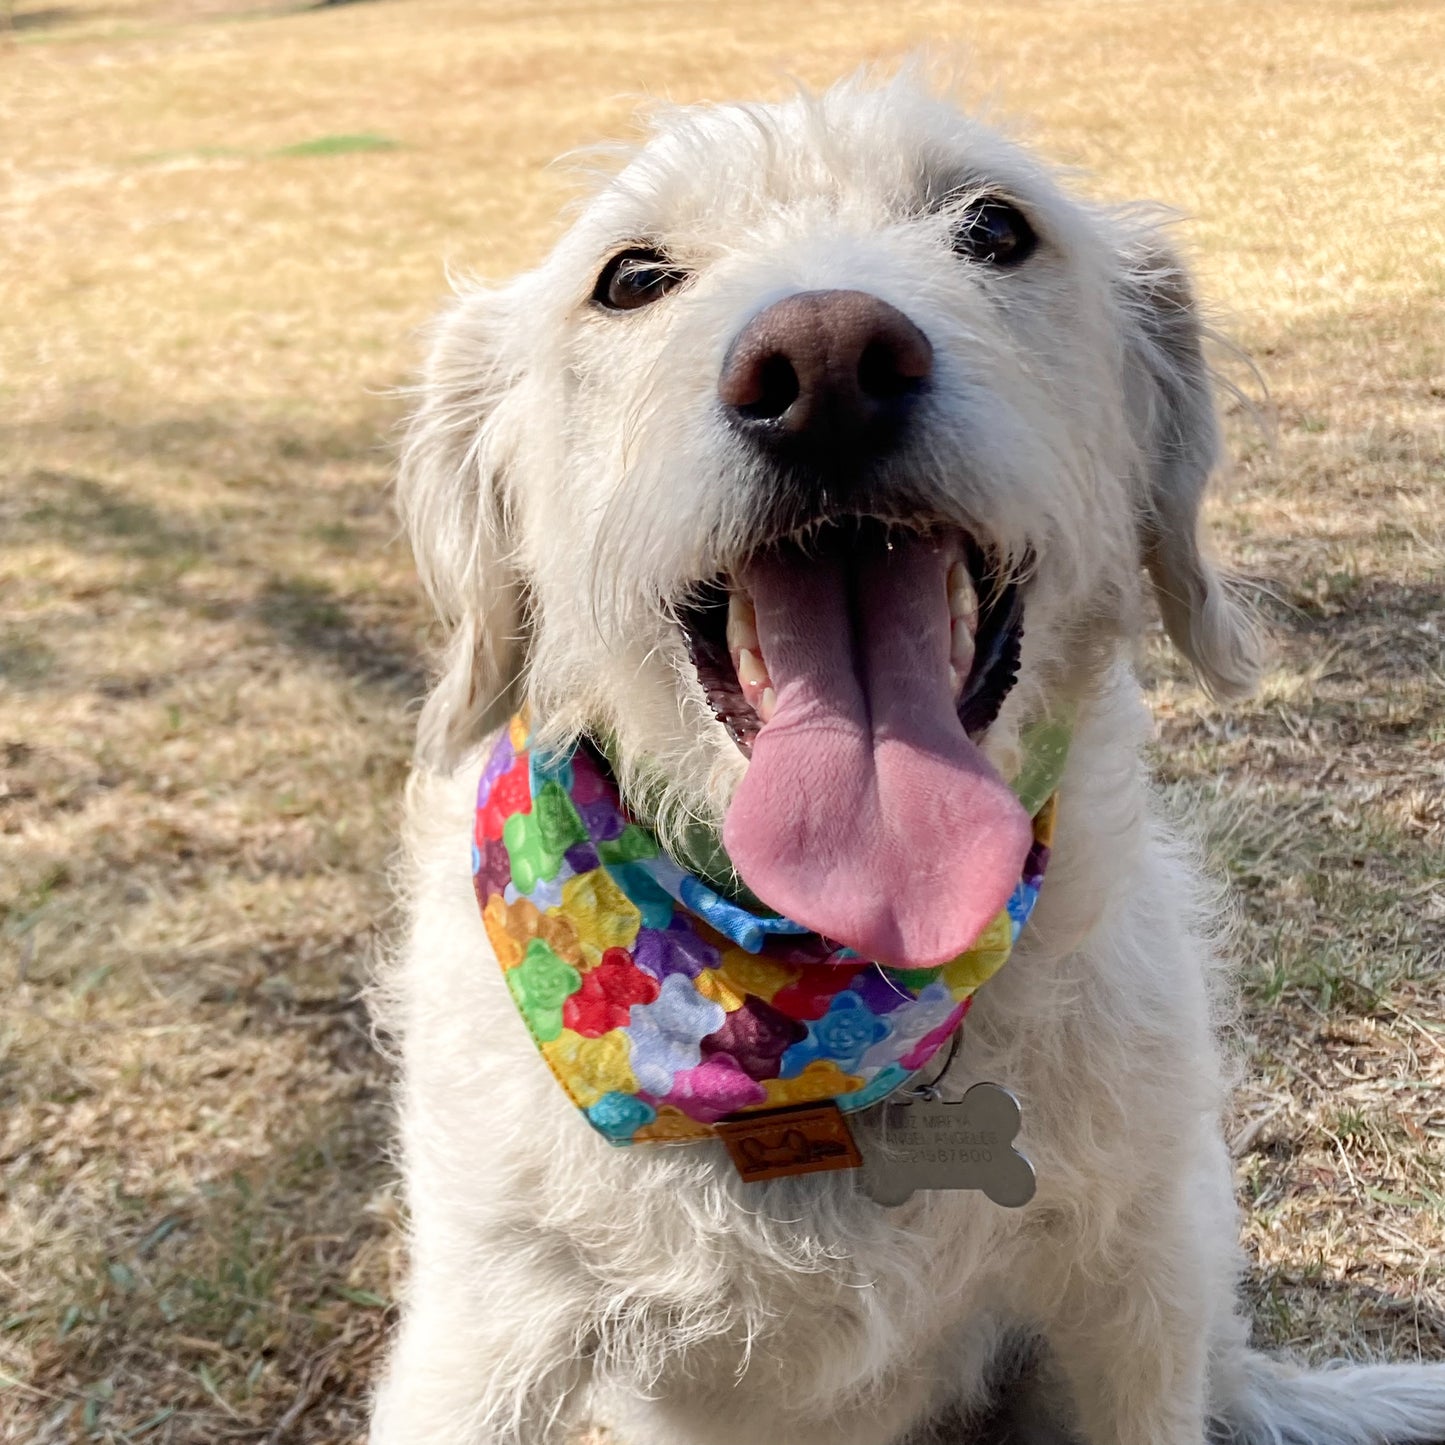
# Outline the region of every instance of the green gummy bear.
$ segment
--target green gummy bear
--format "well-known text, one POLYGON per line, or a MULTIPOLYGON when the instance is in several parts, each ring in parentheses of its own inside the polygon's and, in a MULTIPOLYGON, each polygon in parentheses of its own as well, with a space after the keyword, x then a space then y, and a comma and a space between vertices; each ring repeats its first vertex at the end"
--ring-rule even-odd
POLYGON ((897 982, 900 987, 912 991, 921 991, 941 975, 942 970, 941 966, 918 969, 887 969, 888 975, 897 982))
POLYGON ((582 980, 577 970, 565 962, 539 937, 529 941, 522 963, 507 971, 506 979, 515 1001, 538 1042, 543 1043, 554 1040, 562 1031, 563 1003, 580 989, 582 980))
POLYGON ((1058 715, 1045 717, 1026 730, 1022 739, 1024 758, 1023 767, 1011 786, 1030 817, 1036 816, 1057 788, 1066 763, 1073 724, 1073 712, 1069 710, 1058 715))
POLYGON ((533 803, 533 813, 546 847, 560 858, 572 845, 587 841, 588 835, 578 812, 560 783, 550 779, 538 792, 533 803))
POLYGON ((528 895, 541 881, 553 879, 559 871, 565 849, 549 847, 544 828, 534 813, 519 814, 508 817, 503 828, 503 840, 511 862, 513 881, 519 893, 528 895))
POLYGON ((659 852, 656 840, 635 824, 628 824, 616 840, 598 843, 597 848, 599 858, 606 864, 626 864, 657 857, 659 852))

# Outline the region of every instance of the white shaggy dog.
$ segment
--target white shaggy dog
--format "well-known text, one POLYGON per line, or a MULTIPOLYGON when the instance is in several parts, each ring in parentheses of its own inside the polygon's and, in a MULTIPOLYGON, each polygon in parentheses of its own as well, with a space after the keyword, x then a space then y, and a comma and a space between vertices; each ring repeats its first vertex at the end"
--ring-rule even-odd
MULTIPOLYGON (((907 80, 847 82, 817 98, 669 113, 538 269, 499 289, 465 291, 440 325, 406 448, 400 492, 423 577, 451 634, 443 674, 421 720, 421 762, 409 795, 410 933, 383 991, 403 1053, 403 1141, 412 1232, 411 1281, 372 1427, 375 1445, 540 1445, 596 1425, 630 1445, 886 1445, 891 1442, 1080 1441, 1095 1445, 1445 1441, 1445 1368, 1388 1366, 1298 1374, 1249 1352, 1234 1289, 1238 1264, 1209 934, 1191 861, 1159 819, 1138 753, 1146 722, 1129 661, 1147 571, 1171 637, 1216 695, 1247 691, 1255 669, 1250 630, 1199 547, 1196 518, 1218 439, 1194 296, 1176 258, 1146 221, 1071 199, 1039 163, 907 80), (981 593, 1010 579, 1023 608, 1022 659, 975 680, 1001 709, 946 743, 980 777, 1012 776, 1028 722, 1069 707, 1076 715, 1048 884, 1009 964, 979 992, 945 1089, 992 1079, 1017 1094, 1039 1191, 1027 1207, 1005 1211, 975 1192, 923 1192, 896 1209, 872 1202, 849 1170, 743 1184, 717 1142, 613 1148, 587 1126, 553 1080, 518 1017, 479 916, 467 855, 485 737, 524 703, 546 741, 607 737, 624 797, 675 848, 691 823, 717 831, 764 744, 887 771, 878 757, 811 731, 783 675, 772 699, 701 676, 685 625, 719 584, 737 597, 765 554, 785 572, 779 607, 801 613, 851 594, 843 627, 875 628, 896 659, 913 656, 887 614, 890 593, 828 576, 888 551, 894 537, 984 557, 981 593)), ((823 781, 824 851, 872 867, 846 812, 861 797, 888 825, 909 823, 870 773, 823 781)), ((877 862, 902 902, 856 924, 906 961, 929 953, 905 858, 877 862)), ((965 686, 934 654, 929 678, 861 679, 875 713, 889 691, 965 686)), ((850 900, 823 884, 822 923, 850 900)), ((939 588, 936 560, 920 568, 917 589, 939 588)))

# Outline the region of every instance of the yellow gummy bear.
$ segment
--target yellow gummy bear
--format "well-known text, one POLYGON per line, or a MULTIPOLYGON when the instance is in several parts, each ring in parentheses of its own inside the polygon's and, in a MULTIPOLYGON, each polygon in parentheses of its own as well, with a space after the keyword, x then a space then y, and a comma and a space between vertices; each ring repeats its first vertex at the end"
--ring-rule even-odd
POLYGON ((771 1003, 777 992, 797 980, 800 975, 798 969, 750 954, 738 948, 729 948, 724 952, 717 971, 734 991, 743 996, 752 995, 771 1003))
POLYGON ((1009 957, 1012 944, 1012 925, 1006 908, 999 913, 970 950, 944 967, 941 977, 955 999, 959 1001, 968 996, 991 977, 1009 957))
POLYGON ((711 1138, 711 1130, 705 1125, 689 1117, 672 1105, 661 1105, 658 1110, 656 1120, 638 1129, 633 1136, 633 1142, 680 1142, 711 1138))
POLYGON ((708 969, 701 972, 694 981, 694 985, 699 995, 721 1005, 726 1012, 733 1012, 740 1008, 745 1001, 745 995, 737 991, 731 985, 734 981, 720 971, 708 969))
POLYGON ((565 1027, 557 1038, 540 1046, 547 1061, 579 1106, 586 1109, 610 1092, 633 1094, 640 1088, 630 1065, 628 1042, 623 1030, 615 1029, 597 1038, 586 1038, 565 1027))
POLYGON ((786 1079, 778 1078, 761 1081, 768 1096, 763 1103, 754 1107, 765 1108, 820 1101, 862 1089, 864 1082, 863 1078, 844 1074, 832 1060, 815 1060, 794 1077, 786 1079))
POLYGON ((1057 809, 1057 793, 1049 797, 1034 820, 1034 840, 1046 847, 1052 846, 1056 823, 1057 809))
POLYGON ((641 915, 638 909, 612 880, 605 869, 597 868, 588 873, 569 878, 562 885, 562 913, 572 920, 583 952, 590 963, 598 963, 603 952, 610 947, 628 948, 633 944, 641 926, 641 915))

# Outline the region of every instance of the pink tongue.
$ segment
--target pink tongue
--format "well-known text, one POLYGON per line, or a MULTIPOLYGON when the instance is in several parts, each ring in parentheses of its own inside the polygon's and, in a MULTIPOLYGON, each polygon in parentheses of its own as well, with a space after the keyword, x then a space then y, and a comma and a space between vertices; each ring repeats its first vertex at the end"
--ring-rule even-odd
POLYGON ((778 698, 774 717, 761 729, 725 820, 723 843, 746 884, 763 902, 800 924, 893 967, 925 967, 948 961, 970 947, 1009 899, 1032 841, 1030 819, 1006 783, 966 735, 956 715, 948 684, 949 621, 945 585, 948 557, 922 539, 902 538, 889 547, 871 539, 820 559, 773 553, 752 563, 742 579, 755 603, 760 644, 778 698))

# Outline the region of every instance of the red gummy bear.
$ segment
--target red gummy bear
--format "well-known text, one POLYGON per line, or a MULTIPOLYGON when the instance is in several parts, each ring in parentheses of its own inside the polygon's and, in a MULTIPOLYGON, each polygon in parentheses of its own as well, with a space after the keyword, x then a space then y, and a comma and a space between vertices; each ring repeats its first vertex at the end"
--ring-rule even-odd
POLYGON ((585 1037, 595 1038, 628 1024, 632 1005, 640 1003, 650 1003, 659 996, 659 984, 637 966, 626 949, 614 947, 606 950, 598 964, 583 975, 581 988, 564 1002, 563 1022, 566 1027, 585 1037))

